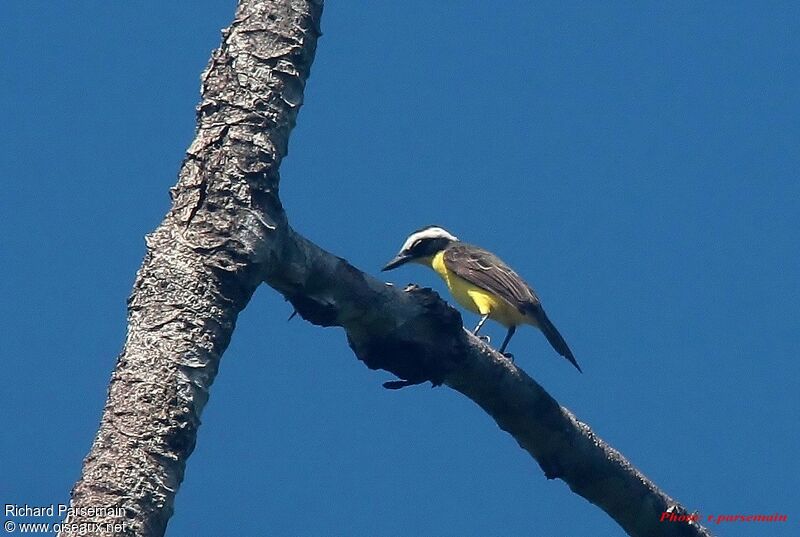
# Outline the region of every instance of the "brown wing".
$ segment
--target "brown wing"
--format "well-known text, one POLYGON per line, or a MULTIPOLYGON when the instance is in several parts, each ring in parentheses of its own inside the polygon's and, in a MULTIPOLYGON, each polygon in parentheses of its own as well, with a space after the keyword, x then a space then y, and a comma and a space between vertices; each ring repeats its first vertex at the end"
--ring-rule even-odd
POLYGON ((540 301, 533 289, 515 272, 499 258, 493 254, 477 246, 461 243, 457 243, 450 246, 445 250, 443 259, 447 268, 461 278, 477 286, 503 298, 523 312, 527 312, 539 305, 540 301))
POLYGON ((444 262, 447 268, 461 278, 506 300, 522 312, 532 315, 539 327, 555 350, 567 359, 580 371, 582 371, 566 342, 547 316, 534 290, 516 273, 494 254, 476 246, 456 242, 444 251, 444 262))

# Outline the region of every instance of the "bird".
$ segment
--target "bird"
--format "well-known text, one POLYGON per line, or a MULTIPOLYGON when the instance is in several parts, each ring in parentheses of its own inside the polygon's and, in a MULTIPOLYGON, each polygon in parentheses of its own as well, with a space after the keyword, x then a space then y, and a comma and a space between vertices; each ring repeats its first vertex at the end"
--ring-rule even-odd
POLYGON ((507 328, 507 334, 498 351, 513 360, 513 356, 504 353, 518 326, 527 324, 539 328, 557 352, 582 372, 569 346, 545 313, 540 300, 533 288, 496 255, 480 247, 462 242, 455 236, 440 226, 429 225, 411 233, 403 244, 399 252, 380 270, 389 271, 408 263, 416 263, 431 267, 444 281, 448 289, 457 302, 467 309, 480 315, 480 320, 472 333, 476 336, 488 318, 498 322, 507 328))

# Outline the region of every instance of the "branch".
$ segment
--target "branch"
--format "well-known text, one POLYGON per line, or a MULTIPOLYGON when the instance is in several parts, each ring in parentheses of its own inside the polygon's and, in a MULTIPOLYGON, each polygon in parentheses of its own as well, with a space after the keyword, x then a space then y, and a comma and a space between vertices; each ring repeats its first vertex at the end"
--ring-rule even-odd
POLYGON ((411 384, 430 381, 435 385, 443 384, 467 396, 479 405, 535 459, 548 479, 560 478, 575 492, 608 513, 630 535, 636 537, 690 537, 711 536, 708 530, 696 523, 660 522, 662 514, 667 511, 677 516, 690 514, 627 461, 623 455, 595 435, 591 429, 558 403, 537 383, 522 370, 463 328, 460 315, 441 300, 435 292, 412 286, 402 291, 359 271, 344 260, 326 252, 288 228, 287 236, 274 238, 282 241, 283 263, 272 267, 266 276, 266 282, 286 296, 305 319, 320 326, 341 326, 346 330, 349 342, 357 357, 372 369, 385 369, 411 384))
POLYGON ((77 531, 81 524, 97 524, 82 534, 162 536, 173 508, 174 497, 183 477, 186 461, 195 445, 200 415, 239 314, 262 279, 263 268, 277 257, 268 235, 287 226, 277 195, 279 164, 286 153, 289 133, 294 125, 316 47, 322 4, 311 0, 241 0, 231 27, 223 31, 223 45, 215 51, 202 77, 202 100, 197 110, 198 131, 182 165, 177 185, 172 190, 173 206, 157 229, 146 239, 147 251, 130 296, 127 339, 113 374, 100 427, 71 496, 72 509, 65 522, 77 531))

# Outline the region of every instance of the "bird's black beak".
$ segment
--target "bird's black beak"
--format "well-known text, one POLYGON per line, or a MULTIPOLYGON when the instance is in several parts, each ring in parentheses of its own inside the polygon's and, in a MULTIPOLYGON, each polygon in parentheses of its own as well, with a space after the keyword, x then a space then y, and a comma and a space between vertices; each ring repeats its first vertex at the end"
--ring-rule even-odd
POLYGON ((408 262, 413 258, 411 255, 401 252, 384 266, 380 271, 386 271, 391 270, 400 266, 408 262))

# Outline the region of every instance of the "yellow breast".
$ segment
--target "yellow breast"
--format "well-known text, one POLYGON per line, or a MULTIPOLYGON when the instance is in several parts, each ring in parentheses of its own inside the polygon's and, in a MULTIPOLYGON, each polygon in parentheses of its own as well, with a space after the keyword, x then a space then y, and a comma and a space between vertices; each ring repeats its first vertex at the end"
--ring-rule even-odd
POLYGON ((479 287, 458 276, 447 268, 444 262, 444 250, 434 255, 431 260, 431 266, 444 280, 451 294, 459 304, 471 311, 482 315, 489 314, 489 318, 494 320, 508 327, 523 324, 533 324, 532 319, 526 316, 504 299, 479 287))

